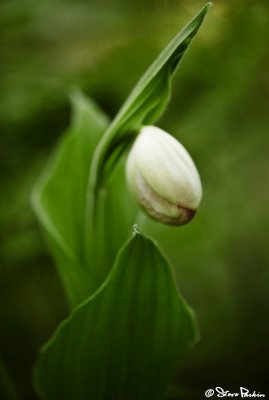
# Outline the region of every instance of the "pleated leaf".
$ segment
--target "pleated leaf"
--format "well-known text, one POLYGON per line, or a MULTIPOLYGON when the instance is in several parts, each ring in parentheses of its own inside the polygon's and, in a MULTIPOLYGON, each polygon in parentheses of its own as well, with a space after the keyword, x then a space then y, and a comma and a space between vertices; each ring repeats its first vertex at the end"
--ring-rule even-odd
POLYGON ((79 306, 66 321, 62 323, 48 344, 43 347, 35 372, 35 385, 41 398, 51 400, 134 400, 163 399, 168 385, 178 364, 195 341, 197 336, 196 327, 192 312, 178 293, 170 266, 153 242, 136 232, 133 237, 120 252, 114 266, 102 287, 91 297, 79 306))

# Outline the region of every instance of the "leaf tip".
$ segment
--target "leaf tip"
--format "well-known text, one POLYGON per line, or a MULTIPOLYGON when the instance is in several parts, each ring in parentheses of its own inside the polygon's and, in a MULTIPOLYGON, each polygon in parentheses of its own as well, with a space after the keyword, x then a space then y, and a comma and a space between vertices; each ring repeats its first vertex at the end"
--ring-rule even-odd
POLYGON ((201 13, 205 16, 209 10, 213 5, 213 2, 209 1, 210 2, 207 2, 203 8, 202 7, 201 13))
POLYGON ((213 2, 209 1, 211 2, 207 2, 202 9, 198 12, 197 16, 201 17, 202 19, 203 20, 209 10, 213 5, 213 2))

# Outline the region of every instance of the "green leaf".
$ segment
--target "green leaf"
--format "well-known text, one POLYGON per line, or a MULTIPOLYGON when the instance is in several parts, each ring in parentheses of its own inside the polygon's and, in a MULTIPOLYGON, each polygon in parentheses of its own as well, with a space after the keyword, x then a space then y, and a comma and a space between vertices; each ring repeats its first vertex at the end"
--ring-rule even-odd
POLYGON ((207 3, 193 19, 190 23, 183 28, 166 47, 149 68, 139 81, 125 102, 114 120, 108 128, 105 134, 99 144, 92 163, 91 169, 90 192, 96 191, 107 175, 111 173, 120 156, 133 139, 135 135, 143 124, 151 124, 159 117, 166 107, 170 94, 171 78, 179 62, 189 46, 190 43, 198 31, 211 4, 207 3))
POLYGON ((120 251, 114 266, 105 282, 95 294, 79 306, 60 326, 51 340, 42 349, 35 372, 35 385, 41 398, 52 400, 90 400, 135 400, 162 399, 178 363, 197 339, 196 325, 192 312, 178 293, 171 268, 154 243, 139 233, 135 233, 133 237, 120 251))
POLYGON ((89 271, 86 266, 88 262, 85 262, 85 248, 84 235, 86 215, 86 197, 91 160, 98 141, 108 125, 108 121, 106 117, 96 105, 77 91, 72 97, 73 109, 73 114, 71 127, 63 137, 45 169, 33 192, 32 202, 35 211, 45 231, 67 293, 71 303, 75 305, 86 298, 94 290, 95 280, 89 276, 89 271))

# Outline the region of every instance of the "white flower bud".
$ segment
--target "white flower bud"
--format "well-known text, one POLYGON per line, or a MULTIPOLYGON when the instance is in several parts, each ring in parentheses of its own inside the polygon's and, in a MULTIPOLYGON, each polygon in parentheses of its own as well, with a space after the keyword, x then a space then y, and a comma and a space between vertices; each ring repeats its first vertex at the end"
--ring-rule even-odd
POLYGON ((127 160, 126 171, 128 185, 139 203, 150 217, 160 222, 172 225, 180 225, 186 223, 193 218, 201 200, 202 194, 202 188, 200 178, 194 162, 186 150, 175 138, 156 126, 144 126, 141 130, 132 147, 127 160))

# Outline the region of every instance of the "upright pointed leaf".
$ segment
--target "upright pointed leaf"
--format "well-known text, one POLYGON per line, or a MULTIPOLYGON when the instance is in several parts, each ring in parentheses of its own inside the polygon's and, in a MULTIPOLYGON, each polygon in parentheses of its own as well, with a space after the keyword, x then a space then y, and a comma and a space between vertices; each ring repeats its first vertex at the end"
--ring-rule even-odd
POLYGON ((90 400, 135 400, 162 399, 178 363, 196 339, 196 330, 192 312, 178 293, 170 266, 153 242, 137 233, 122 249, 108 278, 98 291, 75 310, 67 320, 63 322, 51 340, 42 350, 35 373, 35 382, 38 393, 43 399, 54 400, 90 400))
POLYGON ((189 46, 192 40, 198 31, 211 4, 207 3, 193 19, 190 23, 183 28, 174 38, 160 54, 139 81, 125 102, 114 120, 107 130, 99 144, 93 160, 91 171, 91 182, 89 190, 94 191, 106 175, 110 173, 117 161, 120 155, 132 140, 134 135, 140 128, 142 124, 151 124, 158 118, 165 108, 169 99, 171 79, 174 72, 179 62, 189 46))

